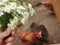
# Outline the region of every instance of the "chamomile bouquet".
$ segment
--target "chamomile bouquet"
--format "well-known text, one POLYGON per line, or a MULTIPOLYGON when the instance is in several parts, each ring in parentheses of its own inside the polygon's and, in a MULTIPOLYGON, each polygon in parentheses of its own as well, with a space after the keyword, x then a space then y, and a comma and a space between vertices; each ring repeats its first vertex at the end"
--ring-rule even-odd
POLYGON ((22 0, 24 1, 20 0, 0 0, 0 28, 3 32, 7 27, 11 27, 9 28, 13 29, 17 28, 17 25, 22 24, 23 24, 27 21, 29 17, 34 15, 35 12, 34 9, 33 9, 31 4, 26 2, 27 1, 22 0))

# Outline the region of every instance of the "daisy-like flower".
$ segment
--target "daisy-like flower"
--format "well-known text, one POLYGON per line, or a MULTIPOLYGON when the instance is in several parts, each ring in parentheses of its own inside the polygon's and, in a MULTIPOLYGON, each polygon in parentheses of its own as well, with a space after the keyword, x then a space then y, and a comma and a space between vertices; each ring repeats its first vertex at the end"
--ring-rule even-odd
POLYGON ((22 24, 25 24, 27 20, 26 18, 23 18, 21 21, 22 24))
POLYGON ((24 18, 28 19, 29 17, 29 13, 27 12, 25 12, 22 14, 24 18))
POLYGON ((9 0, 2 0, 3 2, 7 2, 9 0))
POLYGON ((19 9, 17 9, 17 13, 20 14, 22 14, 22 11, 19 9))
POLYGON ((0 1, 0 5, 3 5, 4 2, 0 1))
POLYGON ((11 11, 11 6, 10 5, 6 5, 4 9, 4 12, 10 13, 11 11))
POLYGON ((12 3, 9 3, 12 10, 15 10, 17 8, 17 4, 14 2, 10 2, 12 3))
POLYGON ((0 11, 0 18, 4 13, 0 11))
POLYGON ((0 11, 4 11, 4 7, 2 7, 1 6, 0 11))
POLYGON ((17 9, 25 10, 25 7, 21 6, 17 7, 17 9))
POLYGON ((30 15, 33 16, 35 12, 33 8, 30 10, 30 15))
POLYGON ((18 22, 18 18, 15 16, 13 20, 10 19, 10 24, 8 24, 8 27, 12 28, 10 29, 15 29, 17 26, 18 22))
POLYGON ((24 14, 23 13, 22 11, 25 11, 26 8, 22 6, 18 6, 17 8, 17 12, 20 14, 24 14))
POLYGON ((32 8, 32 6, 29 2, 28 7, 31 8, 32 8))
POLYGON ((28 4, 29 12, 30 10, 30 14, 32 17, 35 12, 34 9, 33 9, 31 4, 28 4))
POLYGON ((22 24, 25 24, 30 16, 32 16, 34 14, 35 11, 34 11, 34 9, 32 8, 32 5, 30 3, 23 2, 19 3, 20 1, 19 0, 0 0, 0 17, 2 18, 0 19, 1 26, 2 28, 0 29, 5 30, 6 28, 4 29, 5 26, 10 27, 11 29, 15 29, 17 27, 17 25, 21 24, 22 23, 22 24), (5 21, 2 23, 2 20, 5 21), (3 17, 1 17, 3 15, 3 17), (9 23, 9 22, 11 22, 9 23), (5 20, 4 20, 5 19, 5 20), (9 21, 8 20, 9 20, 9 21), (6 22, 5 22, 6 21, 6 22), (2 25, 3 24, 3 25, 2 25))

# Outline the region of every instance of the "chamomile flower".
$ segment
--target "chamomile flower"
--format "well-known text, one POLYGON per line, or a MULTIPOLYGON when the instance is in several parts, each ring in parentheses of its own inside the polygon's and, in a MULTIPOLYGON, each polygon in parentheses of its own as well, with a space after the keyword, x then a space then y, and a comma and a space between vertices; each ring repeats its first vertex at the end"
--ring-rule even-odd
POLYGON ((4 11, 4 7, 0 7, 0 11, 4 12, 2 11, 4 11))
POLYGON ((32 17, 35 12, 34 9, 33 9, 31 4, 28 4, 29 12, 30 10, 30 14, 32 17))
POLYGON ((25 24, 27 20, 26 18, 23 18, 21 21, 22 24, 25 24))
POLYGON ((3 5, 5 3, 1 1, 0 0, 0 5, 3 5))
POLYGON ((0 11, 0 18, 4 13, 0 11))
POLYGON ((22 14, 22 11, 18 9, 17 8, 17 13, 20 14, 22 14))
POLYGON ((35 12, 33 8, 31 9, 30 10, 30 15, 33 16, 35 12))
POLYGON ((2 0, 3 2, 7 2, 9 0, 2 0))
POLYGON ((22 6, 18 6, 17 8, 17 12, 20 14, 21 14, 25 13, 21 11, 25 11, 26 8, 22 6))
POLYGON ((17 8, 17 4, 14 2, 10 2, 12 3, 9 3, 12 10, 15 10, 17 8))
POLYGON ((32 8, 32 6, 29 2, 28 7, 31 8, 32 8))
POLYGON ((4 12, 10 13, 11 12, 11 8, 10 5, 6 5, 4 9, 4 12))
POLYGON ((10 19, 10 24, 8 24, 8 27, 12 28, 10 29, 15 29, 17 26, 18 22, 18 18, 15 16, 13 20, 10 19))
POLYGON ((29 17, 29 13, 27 12, 25 12, 22 14, 24 18, 28 19, 29 17))
POLYGON ((21 6, 17 7, 17 9, 25 10, 25 7, 21 6))
POLYGON ((25 24, 30 16, 33 16, 33 15, 35 11, 34 11, 34 9, 32 8, 32 5, 30 3, 23 2, 19 3, 20 1, 19 0, 0 0, 0 17, 1 17, 0 22, 1 22, 0 27, 2 27, 3 30, 5 26, 10 27, 11 29, 15 29, 17 27, 17 25, 19 25, 20 23, 25 24), (4 22, 2 23, 2 19, 4 22), (2 16, 2 15, 4 15, 2 16), (5 21, 7 21, 5 22, 5 21), (22 3, 22 4, 21 4, 22 3), (4 20, 5 19, 5 20, 4 20), (7 23, 6 22, 7 22, 7 23))

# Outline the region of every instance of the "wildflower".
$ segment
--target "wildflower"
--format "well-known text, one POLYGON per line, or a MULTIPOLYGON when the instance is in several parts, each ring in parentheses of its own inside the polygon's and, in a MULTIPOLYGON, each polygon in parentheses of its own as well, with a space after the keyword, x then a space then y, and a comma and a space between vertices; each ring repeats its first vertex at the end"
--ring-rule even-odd
POLYGON ((24 23, 28 20, 25 18, 24 17, 21 21, 22 24, 26 24, 24 23))
POLYGON ((5 13, 1 12, 0 12, 0 17, 5 13))

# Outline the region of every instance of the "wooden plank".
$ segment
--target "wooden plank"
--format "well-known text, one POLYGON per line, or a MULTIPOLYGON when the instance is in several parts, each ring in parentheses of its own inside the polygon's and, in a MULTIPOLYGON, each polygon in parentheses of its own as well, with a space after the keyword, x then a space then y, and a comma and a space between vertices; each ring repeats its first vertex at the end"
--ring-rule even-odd
POLYGON ((51 2, 53 6, 57 17, 59 22, 60 22, 60 0, 51 0, 51 2))

